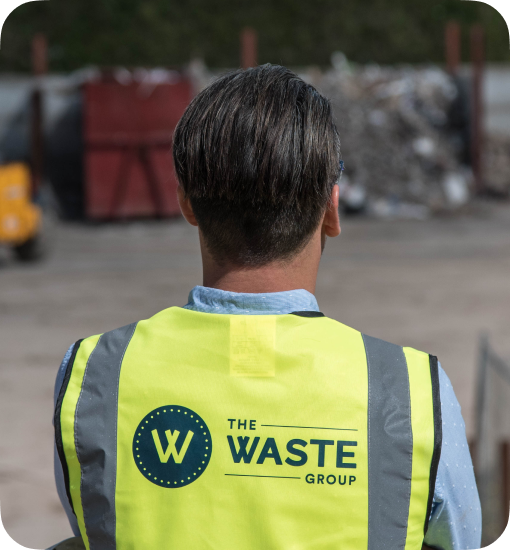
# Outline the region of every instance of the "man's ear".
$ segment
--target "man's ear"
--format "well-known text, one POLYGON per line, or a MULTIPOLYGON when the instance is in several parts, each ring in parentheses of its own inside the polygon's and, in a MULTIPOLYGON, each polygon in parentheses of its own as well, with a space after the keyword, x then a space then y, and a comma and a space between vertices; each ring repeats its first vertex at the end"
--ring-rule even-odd
POLYGON ((323 222, 323 231, 326 236, 331 237, 337 237, 341 231, 339 215, 339 185, 334 185, 323 222))
POLYGON ((184 190, 180 184, 177 189, 178 200, 181 211, 183 215, 187 222, 194 226, 198 226, 198 223, 193 212, 189 198, 186 198, 185 195, 184 190))

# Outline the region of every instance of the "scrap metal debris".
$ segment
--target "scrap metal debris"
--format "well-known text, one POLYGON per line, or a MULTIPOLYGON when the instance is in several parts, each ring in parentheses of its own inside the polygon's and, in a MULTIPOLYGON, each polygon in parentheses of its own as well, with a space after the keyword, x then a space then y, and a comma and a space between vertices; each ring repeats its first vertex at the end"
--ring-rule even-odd
POLYGON ((454 80, 439 68, 385 68, 374 66, 352 68, 336 55, 333 69, 320 77, 313 72, 313 81, 331 101, 342 140, 342 156, 345 162, 345 173, 341 180, 342 197, 347 210, 364 210, 383 217, 425 218, 437 211, 456 210, 468 203, 473 187, 473 177, 469 167, 461 162, 462 137, 450 122, 450 113, 458 98, 458 89, 454 80))
POLYGON ((483 161, 484 165, 484 182, 487 193, 496 197, 506 198, 510 196, 510 136, 499 134, 491 134, 486 136, 483 161))

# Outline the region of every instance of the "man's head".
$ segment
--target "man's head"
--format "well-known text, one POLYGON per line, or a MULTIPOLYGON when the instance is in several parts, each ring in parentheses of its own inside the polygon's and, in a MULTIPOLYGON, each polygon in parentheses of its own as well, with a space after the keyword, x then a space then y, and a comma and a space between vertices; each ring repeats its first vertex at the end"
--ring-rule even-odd
POLYGON ((182 196, 188 199, 210 255, 219 263, 250 267, 262 266, 272 262, 289 260, 304 248, 323 220, 334 186, 340 176, 340 143, 328 100, 292 72, 281 66, 265 65, 252 69, 235 71, 217 80, 194 99, 179 122, 174 135, 173 156, 182 196))

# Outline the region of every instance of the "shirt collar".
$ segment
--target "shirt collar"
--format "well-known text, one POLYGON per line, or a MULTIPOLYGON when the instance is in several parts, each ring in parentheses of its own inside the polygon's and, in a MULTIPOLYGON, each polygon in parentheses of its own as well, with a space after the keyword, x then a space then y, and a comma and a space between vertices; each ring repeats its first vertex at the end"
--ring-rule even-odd
POLYGON ((286 314, 298 311, 320 311, 314 295, 303 289, 271 293, 238 293, 200 286, 196 286, 191 291, 188 298, 188 302, 183 308, 206 313, 234 314, 243 315, 263 315, 286 314))

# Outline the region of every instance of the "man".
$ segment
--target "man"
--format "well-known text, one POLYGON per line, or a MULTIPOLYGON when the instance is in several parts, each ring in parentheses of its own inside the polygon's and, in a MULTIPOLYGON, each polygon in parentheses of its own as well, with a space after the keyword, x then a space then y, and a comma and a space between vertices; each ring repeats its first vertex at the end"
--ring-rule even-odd
POLYGON ((168 308, 150 319, 75 343, 66 355, 57 380, 55 422, 57 455, 56 466, 58 490, 74 531, 90 549, 142 548, 175 549, 361 549, 479 548, 480 542, 480 507, 460 410, 451 385, 434 357, 366 336, 322 315, 313 294, 321 255, 327 238, 340 235, 338 181, 341 169, 339 140, 328 100, 284 67, 267 65, 223 76, 195 98, 180 121, 174 136, 174 161, 180 184, 178 193, 182 214, 199 232, 203 264, 203 286, 192 289, 185 308, 168 308))

